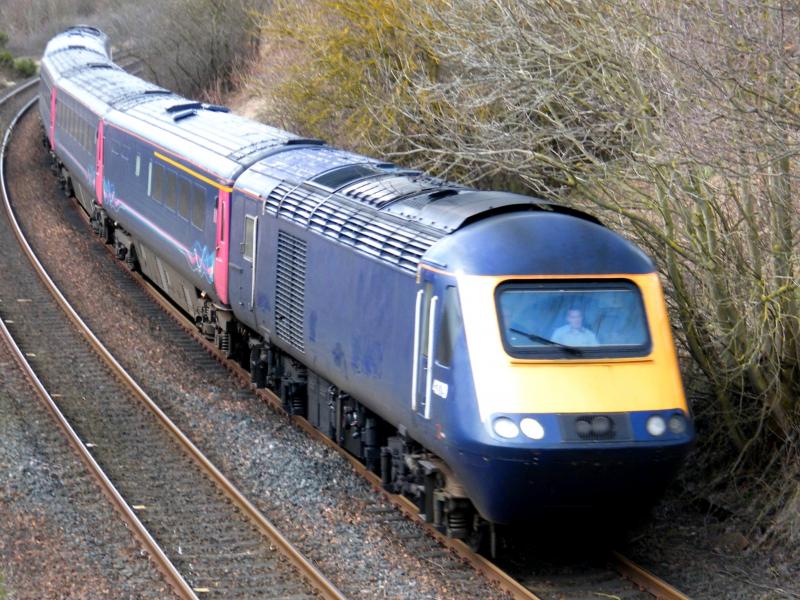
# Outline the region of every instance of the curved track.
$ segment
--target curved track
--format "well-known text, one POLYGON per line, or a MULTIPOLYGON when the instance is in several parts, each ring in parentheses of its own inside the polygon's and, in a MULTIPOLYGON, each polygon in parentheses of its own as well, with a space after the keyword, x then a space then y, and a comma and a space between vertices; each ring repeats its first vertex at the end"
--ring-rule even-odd
MULTIPOLYGON (((343 597, 311 563, 301 556, 253 506, 212 466, 133 381, 83 323, 47 275, 19 229, 11 209, 4 173, 6 150, 16 117, 7 131, 0 156, 0 181, 9 222, 2 220, 1 243, 14 243, 15 236, 27 257, 8 265, 0 282, 0 298, 16 298, 17 302, 3 302, 2 315, 19 349, 18 358, 29 365, 29 375, 51 406, 61 425, 157 565, 182 597, 274 597, 278 596, 339 598, 343 597)), ((19 88, 15 98, 33 87, 19 88)), ((31 108, 33 100, 20 113, 31 108)))

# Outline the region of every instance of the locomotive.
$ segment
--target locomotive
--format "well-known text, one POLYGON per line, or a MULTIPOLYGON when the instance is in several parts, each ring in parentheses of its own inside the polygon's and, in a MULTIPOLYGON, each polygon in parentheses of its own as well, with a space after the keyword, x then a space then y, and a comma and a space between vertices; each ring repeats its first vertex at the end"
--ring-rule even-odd
POLYGON ((94 27, 76 26, 56 36, 48 44, 42 60, 38 106, 46 145, 55 161, 62 184, 89 214, 93 228, 130 268, 140 270, 192 319, 207 338, 249 368, 254 385, 274 389, 290 413, 301 415, 380 475, 386 488, 413 498, 427 519, 452 537, 473 538, 489 525, 526 523, 551 508, 621 510, 650 503, 668 485, 694 438, 694 428, 683 390, 662 289, 652 261, 636 246, 589 215, 545 200, 517 194, 470 189, 391 163, 352 153, 232 114, 224 107, 193 101, 131 75, 113 63, 108 38, 94 27))

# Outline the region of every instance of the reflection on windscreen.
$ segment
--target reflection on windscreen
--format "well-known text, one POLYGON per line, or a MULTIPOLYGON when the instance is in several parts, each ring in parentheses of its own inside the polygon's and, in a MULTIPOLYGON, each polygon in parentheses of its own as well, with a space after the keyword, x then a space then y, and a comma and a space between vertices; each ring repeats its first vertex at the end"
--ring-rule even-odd
POLYGON ((649 337, 639 290, 632 284, 625 282, 599 282, 594 284, 565 284, 561 283, 509 284, 501 287, 497 296, 505 345, 512 353, 547 354, 562 356, 576 348, 591 354, 619 355, 644 354, 649 346, 649 337))

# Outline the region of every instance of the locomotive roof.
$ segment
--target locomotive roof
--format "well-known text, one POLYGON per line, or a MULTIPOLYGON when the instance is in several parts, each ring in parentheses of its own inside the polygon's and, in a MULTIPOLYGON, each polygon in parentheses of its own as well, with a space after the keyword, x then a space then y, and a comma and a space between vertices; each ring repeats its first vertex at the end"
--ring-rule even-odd
POLYGON ((592 217, 527 196, 500 192, 483 192, 461 187, 427 175, 346 151, 321 146, 283 149, 259 161, 238 177, 235 188, 261 200, 267 212, 289 220, 407 271, 414 272, 430 248, 440 239, 468 224, 494 214, 518 210, 558 211, 596 223, 592 217))

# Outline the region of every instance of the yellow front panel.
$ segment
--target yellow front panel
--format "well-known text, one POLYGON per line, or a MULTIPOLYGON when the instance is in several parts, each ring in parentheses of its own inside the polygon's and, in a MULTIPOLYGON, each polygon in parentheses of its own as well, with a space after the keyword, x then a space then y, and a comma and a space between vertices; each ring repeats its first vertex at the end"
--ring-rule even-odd
POLYGON ((651 355, 641 358, 585 359, 519 359, 508 356, 503 347, 494 296, 497 285, 508 280, 527 280, 580 279, 574 276, 496 277, 462 275, 458 277, 465 330, 481 417, 484 422, 491 413, 578 413, 619 412, 679 408, 686 411, 686 404, 660 282, 656 274, 641 275, 620 275, 586 276, 585 279, 626 279, 637 285, 642 292, 652 343, 651 355))

